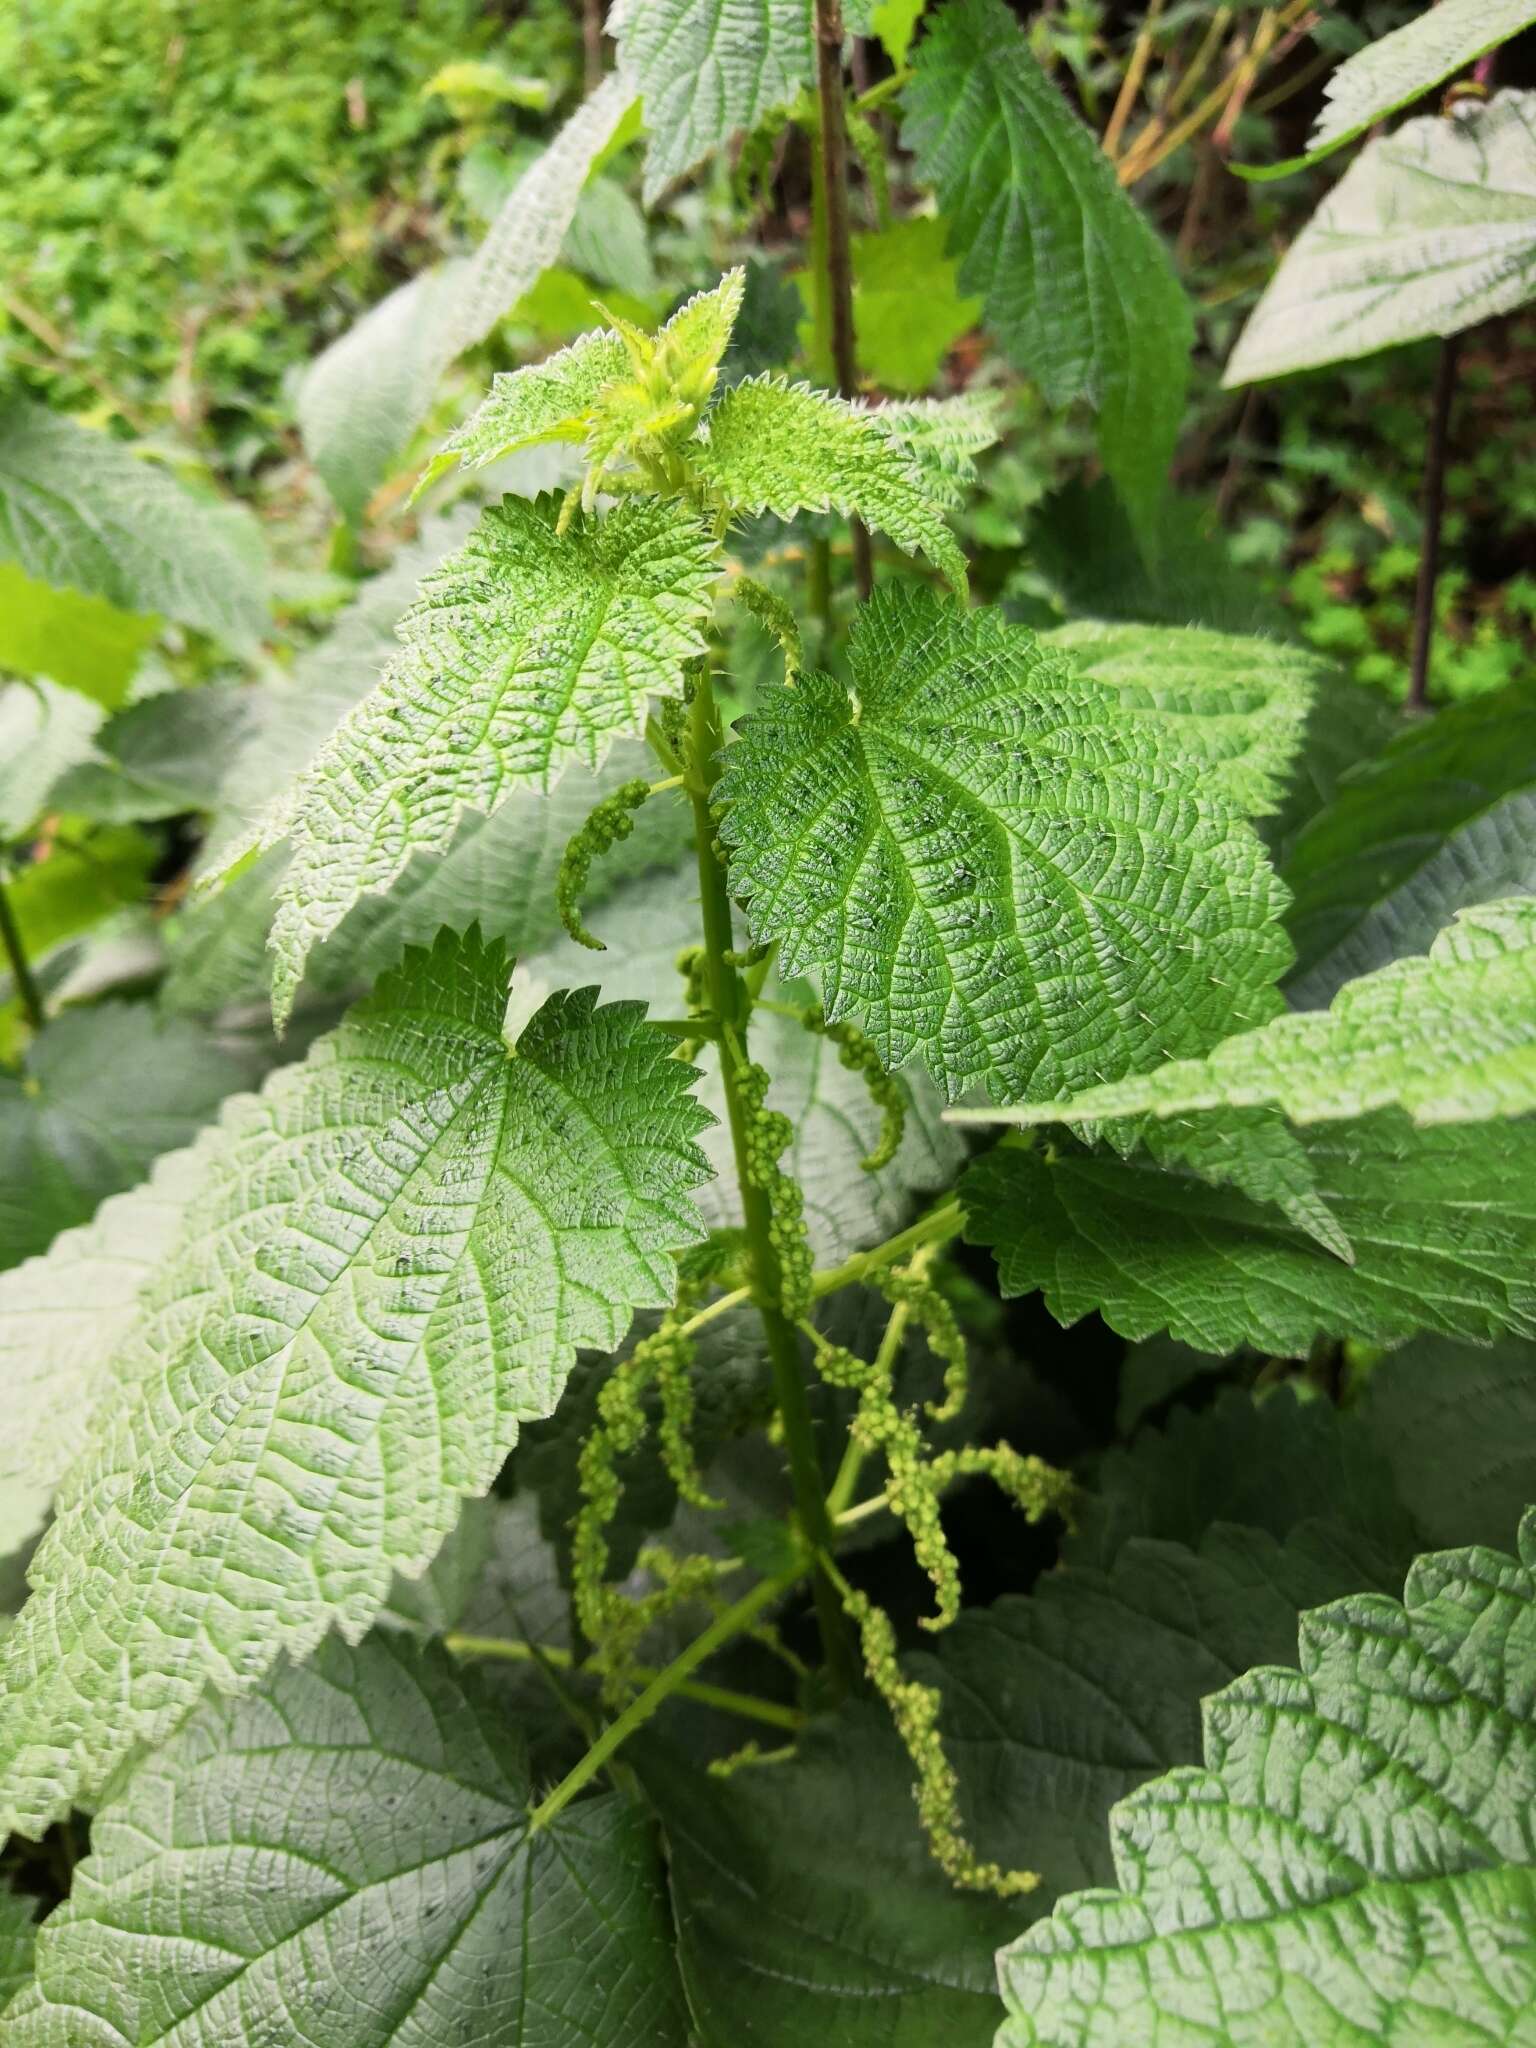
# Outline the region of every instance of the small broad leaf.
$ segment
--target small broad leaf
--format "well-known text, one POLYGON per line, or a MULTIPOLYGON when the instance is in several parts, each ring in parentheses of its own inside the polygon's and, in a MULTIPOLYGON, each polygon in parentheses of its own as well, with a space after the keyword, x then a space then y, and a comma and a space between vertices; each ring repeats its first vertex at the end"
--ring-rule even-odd
POLYGON ((486 512, 468 542, 425 579, 419 599, 399 623, 403 647, 375 690, 341 724, 266 825, 266 844, 286 835, 293 849, 273 932, 275 1013, 285 1017, 311 947, 334 931, 359 897, 388 889, 414 854, 445 850, 465 811, 492 812, 516 788, 549 790, 571 762, 600 768, 615 737, 641 731, 651 697, 681 693, 683 662, 704 649, 702 630, 718 559, 717 545, 696 516, 671 503, 637 499, 557 535, 554 504, 508 499, 486 512))
MULTIPOLYGON (((857 360, 861 374, 884 391, 922 393, 932 385, 952 344, 976 325, 982 313, 981 299, 964 297, 957 289, 955 260, 946 253, 946 227, 938 217, 921 215, 897 222, 875 234, 854 235, 851 242, 852 298, 857 360)), ((796 279, 808 309, 815 298, 811 271, 800 271, 796 279)), ((800 327, 801 344, 810 352, 814 328, 808 318, 800 327)))
POLYGON ((1116 182, 1114 169, 1035 58, 1017 19, 999 0, 949 0, 919 45, 903 134, 922 176, 936 187, 958 259, 960 288, 983 296, 988 323, 1012 362, 1036 379, 1051 405, 1086 399, 1098 412, 1100 449, 1148 556, 1159 552, 1158 514, 1183 407, 1194 334, 1189 302, 1158 236, 1116 182))
MULTIPOLYGON (((1053 1153, 1005 1146, 972 1167, 962 1186, 972 1240, 992 1247, 1005 1295, 1042 1291, 1051 1313, 1065 1326, 1096 1310, 1119 1333, 1135 1341, 1161 1333, 1213 1354, 1248 1346, 1279 1356, 1302 1357, 1319 1335, 1394 1344, 1425 1330, 1485 1343, 1509 1331, 1536 1336, 1536 1123, 1417 1129, 1398 1111, 1309 1128, 1302 1136, 1317 1195, 1351 1252, 1349 1264, 1277 1209, 1191 1174, 1161 1170, 1152 1160, 1066 1149, 1053 1153)), ((1199 1120, 1240 1155, 1243 1135, 1226 1127, 1234 1112, 1219 1112, 1199 1120)))
POLYGON ((90 1799, 131 1749, 169 1733, 211 1679, 225 1691, 250 1688, 283 1652, 304 1656, 333 1623, 356 1640, 387 1598, 392 1573, 423 1570, 453 1524, 461 1498, 486 1492, 524 1420, 554 1409, 578 1345, 613 1349, 637 1308, 671 1301, 677 1250, 701 1234, 690 1192, 708 1171, 693 1140, 708 1117, 687 1093, 691 1074, 633 1004, 594 1009, 595 991, 551 997, 510 1053, 502 1033, 509 977, 501 950, 445 935, 429 954, 414 954, 302 1061, 225 1107, 179 1242, 144 1295, 140 1320, 116 1356, 89 1447, 71 1472, 33 1566, 34 1595, 0 1646, 0 1810, 5 1824, 35 1833, 78 1798, 90 1799))
POLYGON ((732 874, 759 940, 779 939, 785 971, 818 973, 830 1016, 851 1015, 870 1033, 888 1069, 921 1056, 950 1097, 977 1083, 1003 1102, 1063 1084, 1068 1075, 1133 1071, 1176 1043, 1203 1044, 1275 1007, 1272 982, 1284 958, 1277 887, 1250 828, 1199 795, 1200 769, 1152 721, 1125 719, 1117 696, 990 612, 966 613, 926 590, 888 585, 859 613, 850 650, 853 690, 822 674, 766 696, 728 752, 721 791, 732 874))
POLYGON ((939 508, 953 495, 950 487, 934 493, 925 465, 908 453, 896 433, 879 425, 880 415, 804 385, 766 377, 741 381, 724 393, 707 417, 704 435, 693 452, 698 473, 733 513, 770 513, 787 520, 802 511, 832 511, 860 519, 910 553, 924 552, 958 592, 966 588, 966 564, 939 508))
POLYGON ((1402 1106, 1421 1124, 1514 1117, 1536 1109, 1536 898, 1485 904, 1465 911, 1436 938, 1427 955, 1403 959, 1343 986, 1328 1010, 1288 1014, 1217 1045, 1205 1059, 1181 1059, 1152 1073, 1084 1091, 1067 1101, 1038 1101, 1012 1109, 1005 1120, 1024 1125, 1150 1114, 1166 1117, 1193 1111, 1275 1104, 1296 1123, 1351 1117, 1388 1105, 1402 1106))
POLYGON ((161 1017, 146 1003, 111 1002, 63 1012, 32 1040, 19 1073, 0 1072, 0 1267, 8 1267, 42 1251, 60 1231, 86 1222, 104 1199, 138 1183, 159 1155, 184 1145, 250 1075, 246 1064, 212 1040, 204 1028, 184 1019, 161 1017))
POLYGON ((1438 0, 1436 4, 1346 60, 1324 86, 1324 103, 1306 153, 1271 166, 1232 165, 1239 176, 1258 181, 1275 179, 1312 166, 1471 64, 1536 21, 1536 7, 1531 0, 1438 0))
POLYGON ((744 11, 732 0, 616 0, 605 26, 618 42, 620 70, 642 96, 647 142, 644 195, 648 205, 709 154, 780 107, 790 104, 815 77, 811 0, 764 0, 744 11))
POLYGON ((426 416, 443 373, 460 353, 488 337, 499 320, 558 258, 587 176, 633 100, 633 88, 611 75, 573 112, 552 141, 512 188, 475 255, 424 273, 395 291, 314 361, 300 386, 297 407, 305 447, 346 518, 359 524, 371 494, 426 416))
POLYGON ((1519 1559, 1481 1548, 1422 1556, 1410 1571, 1401 1604, 1381 1594, 1349 1597, 1302 1616, 1299 1669, 1256 1668, 1207 1701, 1204 1708, 1205 1769, 1180 1769, 1130 1795, 1110 1816, 1119 1889, 1073 1896, 998 1958, 1010 2020, 997 2037, 1001 2048, 1143 2048, 1150 2040, 1305 2041, 1323 2048, 1363 2041, 1517 2041, 1536 2003, 1536 1734, 1530 1681, 1536 1626, 1536 1513, 1522 1523, 1519 1559))
POLYGON ((533 1795, 521 1744, 494 1696, 456 1674, 443 1653, 379 1632, 353 1650, 332 1639, 304 1669, 283 1669, 249 1700, 210 1699, 171 1743, 142 1763, 92 1824, 92 1854, 76 1870, 70 1896, 40 1930, 35 1982, 8 2014, 7 2039, 16 2048, 107 2048, 108 2042, 207 2048, 303 2041, 315 2048, 425 2048, 450 2041, 483 2048, 684 2048, 687 2038, 654 1842, 638 1810, 612 1792, 569 1807, 537 1833, 528 1824, 533 1795))
MULTIPOLYGON (((24 400, 12 400, 0 413, 0 559, 17 562, 30 578, 100 598, 126 612, 158 612, 249 652, 268 626, 259 541, 253 521, 238 508, 201 501, 106 434, 93 432, 24 400)), ((71 674, 54 672, 54 680, 69 684, 71 674)))
POLYGON ((78 590, 54 588, 27 575, 12 563, 0 563, 0 672, 50 679, 110 709, 122 701, 145 649, 157 635, 160 621, 123 610, 78 590))
POLYGON ((1150 718, 1166 731, 1175 732, 1190 756, 1206 764, 1205 787, 1248 817, 1259 817, 1278 808, 1318 685, 1322 664, 1306 652, 1271 641, 1186 628, 1105 624, 1082 620, 1042 635, 1042 645, 1069 653, 1080 670, 1115 692, 1126 716, 1150 718))
POLYGON ((1470 101, 1449 117, 1427 115, 1368 145, 1295 242, 1242 332, 1222 380, 1228 388, 1360 356, 1426 336, 1449 335, 1525 303, 1536 291, 1536 92, 1503 92, 1487 105, 1470 101))
POLYGON ((1536 686, 1524 684, 1453 706, 1400 732, 1383 752, 1341 783, 1331 803, 1311 820, 1292 847, 1282 873, 1295 898, 1287 919, 1299 956, 1288 992, 1298 1008, 1315 1008, 1330 1001, 1344 983, 1407 954, 1424 952, 1457 912, 1482 901, 1536 892, 1536 686))

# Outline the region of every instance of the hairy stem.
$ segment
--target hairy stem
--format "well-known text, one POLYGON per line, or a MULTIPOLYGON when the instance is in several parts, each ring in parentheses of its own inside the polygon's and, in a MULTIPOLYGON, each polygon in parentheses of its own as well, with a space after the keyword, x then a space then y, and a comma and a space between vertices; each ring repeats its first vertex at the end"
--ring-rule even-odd
MULTIPOLYGON (((713 1684, 686 1679, 672 1687, 676 1694, 730 1713, 793 1732, 803 1724, 805 1716, 796 1708, 713 1684)), ((536 1646, 521 1640, 451 1632, 443 1638, 443 1645, 455 1658, 482 1657, 496 1660, 530 1662, 545 1661, 558 1668, 569 1668, 576 1662, 569 1651, 553 1646, 536 1646)), ((654 1682, 662 1674, 643 1666, 632 1666, 633 1676, 654 1682)))
POLYGON ((537 1833, 549 1824, 648 1719, 691 1678, 691 1674, 716 1651, 750 1627, 762 1613, 794 1585, 803 1573, 800 1569, 762 1581, 720 1615, 693 1643, 686 1647, 602 1733, 573 1768, 529 1816, 529 1832, 537 1833))
MULTIPOLYGON (((830 324, 831 359, 838 389, 846 399, 857 396, 857 372, 854 328, 842 50, 844 38, 841 0, 815 0, 815 27, 817 44, 820 188, 823 234, 818 256, 823 263, 830 324)), ((851 522, 855 583, 860 601, 869 598, 873 587, 870 539, 867 529, 856 519, 851 522)))
POLYGON ((43 1029, 45 1018, 40 991, 28 961, 4 882, 0 880, 0 942, 3 946, 26 1019, 34 1031, 43 1029))
MULTIPOLYGON (((782 1278, 771 1238, 772 1216, 768 1198, 750 1175, 748 1161, 748 1110, 741 1097, 735 1061, 723 1055, 721 1066, 754 1290, 768 1350, 798 1519, 805 1541, 818 1552, 829 1547, 831 1538, 797 1332, 782 1308, 782 1278)), ((722 735, 708 672, 697 681, 691 712, 689 789, 694 808, 705 961, 705 987, 713 1013, 744 1050, 751 1003, 739 974, 725 957, 733 951, 732 911, 724 865, 717 849, 711 798, 718 775, 722 735)), ((838 1596, 823 1571, 815 1571, 813 1589, 827 1670, 837 1690, 851 1683, 856 1670, 838 1596)))
POLYGON ((1449 422, 1456 384, 1460 336, 1450 335, 1442 342, 1433 393, 1422 497, 1423 533, 1416 589, 1412 653, 1406 708, 1413 713, 1426 709, 1436 590, 1438 581, 1449 422))

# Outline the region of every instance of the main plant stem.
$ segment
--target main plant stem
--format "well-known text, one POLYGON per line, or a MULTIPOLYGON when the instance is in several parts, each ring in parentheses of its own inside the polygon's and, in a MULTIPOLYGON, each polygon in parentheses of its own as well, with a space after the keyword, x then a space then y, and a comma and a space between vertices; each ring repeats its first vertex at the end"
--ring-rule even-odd
MULTIPOLYGON (((815 256, 823 267, 824 293, 818 288, 817 305, 826 304, 831 361, 839 393, 850 400, 857 395, 857 368, 853 311, 851 250, 847 170, 847 145, 842 58, 844 35, 841 0, 815 0, 815 27, 817 52, 819 135, 816 156, 820 223, 815 256)), ((869 532, 858 519, 851 522, 855 584, 860 601, 867 600, 874 586, 869 532)))
POLYGON ((1433 394, 1422 503, 1423 532, 1415 598, 1414 631, 1406 708, 1417 713, 1426 709, 1436 593, 1439 574, 1445 474, 1451 409, 1456 385, 1460 338, 1453 334, 1442 341, 1433 394))
POLYGON ((0 880, 0 941, 11 970, 23 1011, 33 1031, 41 1030, 46 1020, 40 990, 31 969, 4 882, 0 880))
MULTIPOLYGON (((711 801, 718 776, 722 734, 708 671, 697 679, 690 715, 689 795, 693 804, 703 931, 705 991, 722 1033, 721 1067, 755 1299, 764 1331, 799 1525, 806 1543, 816 1552, 826 1552, 832 1540, 796 1328, 783 1310, 782 1275, 771 1235, 773 1218, 768 1196, 750 1175, 748 1153, 749 1109, 742 1099, 734 1050, 744 1055, 751 1006, 747 990, 727 956, 733 951, 733 918, 725 868, 717 848, 711 801)), ((816 1569, 812 1584, 825 1661, 833 1686, 841 1692, 853 1681, 855 1665, 838 1594, 823 1569, 816 1569)))

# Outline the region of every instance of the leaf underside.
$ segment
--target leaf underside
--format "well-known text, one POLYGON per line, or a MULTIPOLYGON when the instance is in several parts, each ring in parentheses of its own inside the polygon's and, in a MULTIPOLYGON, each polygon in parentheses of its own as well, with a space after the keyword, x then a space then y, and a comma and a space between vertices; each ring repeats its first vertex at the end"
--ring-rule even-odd
POLYGON ((1228 811, 1199 797, 1200 770, 1154 722, 1122 718, 1118 698, 991 613, 966 614, 923 589, 886 585, 859 615, 850 649, 854 692, 822 674, 765 697, 727 753, 721 790, 732 873, 758 939, 779 939, 786 972, 817 972, 830 1015, 851 1014, 873 1038, 887 1068, 921 1056, 949 1095, 979 1083, 1002 1102, 1061 1086, 1072 1075, 1127 1073, 1180 1044, 1208 1044, 1246 1019, 1270 1016, 1285 946, 1274 922, 1278 891, 1253 833, 1228 811))
POLYGON ((676 1251, 701 1233, 690 1191, 708 1172, 694 1139, 708 1118, 687 1092, 691 1075, 633 1004, 594 1009, 595 991, 551 997, 510 1054, 502 1035, 508 976, 501 950, 444 934, 430 954, 414 954, 300 1063, 276 1072, 260 1095, 234 1098, 206 1146, 200 1183, 180 1239, 149 1289, 32 1569, 33 1596, 4 1640, 0 1733, 0 1812, 6 1825, 33 1832, 99 1787, 130 1749, 168 1734, 209 1680, 231 1692, 256 1683, 283 1651, 302 1657, 334 1622, 354 1640, 376 1616, 394 1572, 421 1572, 453 1524, 463 1497, 486 1491, 525 1419, 550 1413, 580 1344, 612 1350, 636 1309, 672 1299, 676 1251))

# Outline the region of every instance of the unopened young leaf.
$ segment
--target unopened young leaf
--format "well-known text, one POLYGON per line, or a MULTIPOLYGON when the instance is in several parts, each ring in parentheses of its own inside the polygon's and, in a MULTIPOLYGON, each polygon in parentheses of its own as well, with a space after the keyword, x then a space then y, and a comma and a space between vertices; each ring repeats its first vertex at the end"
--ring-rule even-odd
POLYGON ((210 1699, 167 1746, 141 1764, 92 1825, 92 1854, 76 1871, 70 1897, 41 1930, 34 1984, 9 2011, 6 2033, 14 2048, 173 2048, 259 2048, 303 2041, 311 2048, 592 2048, 684 2048, 687 2038, 654 1842, 638 1809, 613 1791, 569 1807, 539 1833, 528 1826, 534 1796, 522 1743, 495 1697, 457 1674, 439 1649, 419 1649, 403 1636, 376 1632, 354 1650, 332 1639, 305 1668, 283 1669, 247 1700, 210 1699))
MULTIPOLYGON (((1118 1332, 1135 1341, 1165 1332, 1199 1350, 1222 1354, 1246 1345, 1277 1356, 1303 1357, 1319 1335, 1395 1344, 1424 1331, 1486 1343, 1506 1333, 1536 1334, 1536 1123, 1417 1128, 1397 1111, 1307 1128, 1301 1137, 1318 1198, 1350 1252, 1349 1262, 1275 1207, 1194 1174, 1167 1171, 1149 1157, 1003 1147, 971 1168, 962 1186, 972 1240, 992 1247, 1005 1295, 1042 1291, 1047 1307, 1064 1326, 1096 1311, 1118 1332)), ((1201 1118, 1213 1137, 1233 1111, 1201 1118)))
POLYGON ((425 579, 419 599, 399 623, 403 647, 375 690, 343 722, 272 816, 265 838, 288 837, 293 852, 273 933, 275 1011, 286 1015, 311 947, 334 931, 359 897, 389 888, 415 853, 444 851, 465 811, 492 812, 516 788, 550 789, 570 763, 599 768, 615 738, 641 731, 651 698, 681 693, 683 661, 702 650, 708 593, 717 570, 717 546, 696 516, 673 504, 635 499, 601 519, 578 518, 564 536, 556 533, 553 503, 509 499, 486 512, 468 542, 425 579))
POLYGON ((33 1567, 34 1595, 0 1647, 0 1815, 30 1833, 98 1789, 132 1748, 170 1732, 210 1680, 230 1691, 254 1685, 283 1651, 302 1657, 333 1623, 355 1640, 376 1616, 394 1572, 420 1572, 452 1526, 461 1498, 486 1491, 524 1419, 551 1412, 578 1346, 615 1347, 636 1308, 671 1301, 675 1251, 700 1234, 690 1191, 708 1171, 693 1141, 707 1117, 687 1093, 691 1074, 633 1004, 594 1009, 595 991, 550 998, 510 1052, 502 1033, 509 978, 501 950, 446 934, 429 954, 415 953, 306 1058, 227 1107, 182 1236, 144 1297, 143 1313, 114 1364, 89 1449, 73 1468, 33 1567))
POLYGON ((822 674, 765 697, 726 756, 724 833, 755 937, 779 940, 785 971, 818 973, 830 1016, 854 1016, 892 1069, 921 1055, 950 1097, 978 1083, 1003 1102, 1071 1084, 1067 1076, 1133 1072, 1176 1044, 1205 1044, 1274 1008, 1273 981, 1283 961, 1277 887, 1251 830, 1199 794, 1200 770, 1158 727, 1122 716, 1117 696, 988 611, 968 614, 926 590, 886 585, 860 614, 850 650, 853 690, 822 674))
POLYGON ((1470 68, 1476 60, 1536 21, 1536 7, 1531 0, 1438 0, 1398 28, 1367 45, 1341 65, 1324 86, 1324 104, 1305 153, 1269 167, 1233 165, 1238 175, 1260 182, 1282 177, 1317 163, 1457 73, 1470 68))
POLYGON ((1329 1010, 1291 1013, 1220 1043, 1204 1058, 1178 1060, 1156 1071, 1085 1091, 1064 1102, 1035 1101, 1010 1111, 1007 1120, 1025 1125, 1152 1113, 1161 1116, 1274 1103, 1298 1123, 1359 1116, 1383 1106, 1400 1105, 1420 1124, 1514 1117, 1536 1109, 1536 898, 1516 898, 1467 909, 1435 939, 1427 955, 1405 958, 1342 986, 1329 1010))
MULTIPOLYGON (((0 559, 16 562, 31 579, 93 595, 127 612, 159 613, 213 635, 245 653, 254 648, 268 625, 259 540, 247 514, 193 497, 167 475, 104 433, 92 432, 25 400, 14 399, 0 411, 0 559)), ((72 674, 54 672, 54 680, 68 684, 72 674)))
POLYGON ((1302 1616, 1299 1670, 1257 1668, 1204 1704, 1205 1769, 1180 1769, 1134 1793, 1114 1810, 1110 1824, 1119 1888, 1076 1895, 999 1957, 1010 2020, 997 2039, 1008 2048, 1127 2048, 1164 2041, 1349 2043, 1518 2040, 1536 2001, 1536 1846, 1531 1823, 1536 1757, 1530 1674, 1536 1623, 1536 1513, 1522 1522, 1518 1559, 1487 1549, 1438 1552, 1414 1563, 1400 1604, 1382 1594, 1348 1597, 1302 1616))
POLYGON ((998 0, 949 0, 919 44, 903 134, 922 176, 936 187, 959 262, 959 287, 983 296, 987 321, 1012 362, 1033 377, 1053 406, 1085 398, 1098 412, 1100 447, 1148 557, 1159 553, 1158 511, 1181 418, 1194 336, 1190 306, 1161 240, 1120 186, 1096 139, 1069 108, 1058 86, 1043 72, 1016 17, 998 0))
POLYGON ((1526 683, 1450 707, 1397 733, 1389 747, 1342 782, 1332 800, 1297 837, 1281 872, 1294 897, 1287 921, 1299 955, 1288 990, 1295 1006, 1309 1010, 1329 1002, 1345 982, 1408 954, 1424 952, 1457 912, 1483 901, 1536 892, 1536 687, 1526 683))
POLYGON ((764 376, 731 386, 707 416, 707 435, 693 452, 698 472, 734 513, 770 512, 785 520, 802 511, 833 511, 859 519, 910 553, 924 552, 958 592, 966 589, 966 563, 940 509, 952 493, 932 490, 925 465, 907 453, 896 435, 878 425, 879 415, 807 386, 764 376))
POLYGON ((1526 303, 1536 292, 1536 92, 1503 92, 1487 105, 1472 100, 1450 116, 1431 115, 1409 122, 1393 134, 1370 143, 1296 240, 1244 329, 1223 376, 1228 388, 1356 357, 1429 336, 1447 336, 1526 303))

